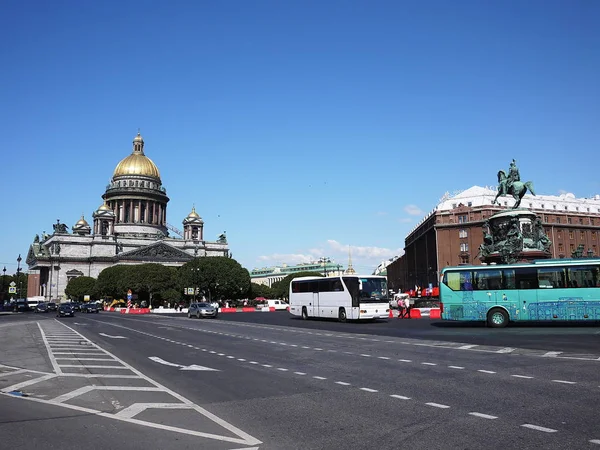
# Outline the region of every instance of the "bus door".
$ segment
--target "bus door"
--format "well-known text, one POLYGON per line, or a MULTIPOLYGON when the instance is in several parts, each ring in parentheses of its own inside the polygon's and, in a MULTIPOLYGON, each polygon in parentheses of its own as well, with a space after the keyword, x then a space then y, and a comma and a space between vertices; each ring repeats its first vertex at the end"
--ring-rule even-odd
MULTIPOLYGON (((499 306, 507 310, 511 320, 522 320, 527 318, 528 311, 527 307, 523 308, 520 292, 516 287, 515 280, 515 273, 514 269, 506 269, 502 270, 490 269, 474 271, 473 289, 478 293, 474 295, 478 298, 478 306, 486 305, 478 310, 479 319, 486 319, 489 309, 499 306)), ((532 301, 535 301, 535 291, 532 291, 534 296, 532 301)))
POLYGON ((505 307, 509 313, 511 320, 526 320, 530 319, 530 308, 535 306, 537 302, 537 296, 535 287, 537 287, 537 275, 535 269, 527 275, 523 271, 524 277, 522 273, 523 268, 519 270, 519 276, 515 276, 515 269, 502 269, 502 289, 497 296, 498 303, 505 307))
POLYGON ((319 304, 319 287, 317 281, 311 281, 310 284, 312 292, 312 300, 311 305, 309 308, 309 315, 316 317, 320 317, 319 304))

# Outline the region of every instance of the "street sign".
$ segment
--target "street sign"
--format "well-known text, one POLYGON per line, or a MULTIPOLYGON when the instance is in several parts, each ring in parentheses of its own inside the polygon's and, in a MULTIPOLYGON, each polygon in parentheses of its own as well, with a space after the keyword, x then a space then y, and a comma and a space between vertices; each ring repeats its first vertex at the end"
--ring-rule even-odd
POLYGON ((11 294, 16 294, 16 287, 10 286, 8 290, 8 293, 11 294))
POLYGON ((84 295, 84 301, 89 301, 90 299, 90 295, 84 295))
POLYGON ((127 300, 131 301, 130 300, 132 299, 132 291, 130 290, 128 290, 127 295, 127 300))
POLYGON ((9 282, 9 286, 14 287, 16 286, 16 283, 13 281, 12 280, 10 284, 9 282))

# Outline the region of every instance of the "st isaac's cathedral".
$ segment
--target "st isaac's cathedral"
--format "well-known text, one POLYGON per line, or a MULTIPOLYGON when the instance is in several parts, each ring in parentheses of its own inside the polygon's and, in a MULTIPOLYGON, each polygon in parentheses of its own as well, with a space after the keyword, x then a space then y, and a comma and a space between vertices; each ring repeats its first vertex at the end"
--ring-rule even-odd
POLYGON ((169 266, 180 266, 196 257, 205 256, 228 256, 229 251, 225 233, 215 242, 204 241, 204 222, 194 208, 183 221, 183 233, 167 223, 167 205, 169 199, 162 184, 158 168, 144 153, 144 141, 139 132, 133 141, 133 152, 117 164, 110 183, 102 197, 105 202, 92 214, 93 222, 91 227, 83 216, 73 226, 70 233, 66 225, 59 222, 53 225, 53 234, 36 235, 29 249, 26 261, 29 269, 28 296, 41 295, 47 300, 54 299, 65 300, 64 291, 69 280, 81 276, 97 277, 103 269, 118 264, 158 263, 169 266), (169 236, 169 229, 180 236, 174 238, 169 236))

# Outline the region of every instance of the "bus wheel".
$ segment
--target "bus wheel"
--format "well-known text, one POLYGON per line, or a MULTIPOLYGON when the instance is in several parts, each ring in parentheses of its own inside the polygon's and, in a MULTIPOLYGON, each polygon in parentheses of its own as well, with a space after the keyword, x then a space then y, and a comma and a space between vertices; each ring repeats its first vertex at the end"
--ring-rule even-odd
POLYGON ((345 309, 344 308, 340 308, 339 312, 338 319, 340 322, 346 322, 347 318, 345 309))
POLYGON ((302 319, 307 320, 308 318, 307 310, 306 307, 303 307, 302 310, 302 319))
POLYGON ((502 328, 507 326, 509 321, 509 317, 507 312, 503 309, 499 308, 496 308, 489 311, 487 318, 487 322, 490 327, 497 328, 502 328))

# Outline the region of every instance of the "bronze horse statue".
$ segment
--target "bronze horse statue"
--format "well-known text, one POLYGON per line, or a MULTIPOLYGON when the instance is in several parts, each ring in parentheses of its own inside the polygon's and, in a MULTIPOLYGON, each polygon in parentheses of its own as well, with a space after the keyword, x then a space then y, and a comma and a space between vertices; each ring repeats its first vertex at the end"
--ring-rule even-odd
POLYGON ((533 183, 530 181, 524 182, 518 181, 514 181, 509 185, 509 180, 506 174, 502 169, 498 173, 498 192, 492 204, 499 203, 497 200, 499 196, 512 195, 516 202, 512 209, 515 209, 519 207, 522 199, 528 190, 532 195, 536 195, 533 188, 533 183))

